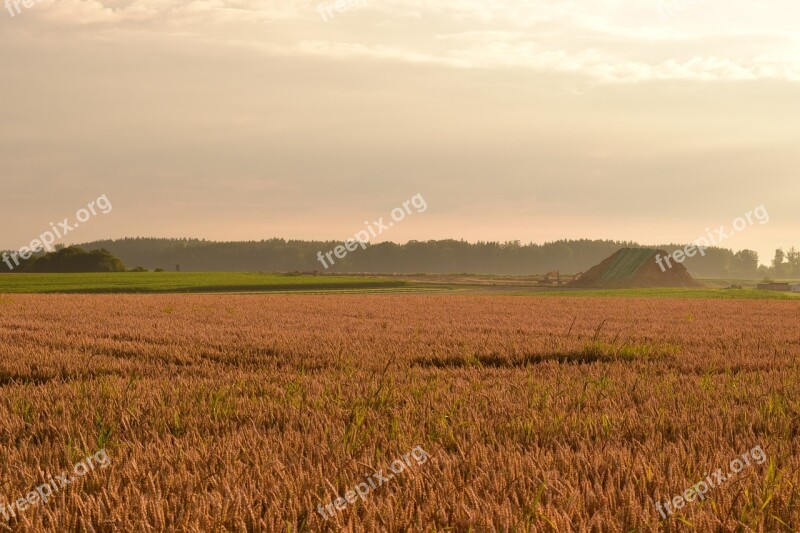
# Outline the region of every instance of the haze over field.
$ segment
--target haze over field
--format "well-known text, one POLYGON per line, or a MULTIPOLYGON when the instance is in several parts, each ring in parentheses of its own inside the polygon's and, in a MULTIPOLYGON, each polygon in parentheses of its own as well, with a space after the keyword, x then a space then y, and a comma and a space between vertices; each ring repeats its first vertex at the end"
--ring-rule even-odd
POLYGON ((757 250, 766 264, 776 248, 797 245, 800 124, 788 118, 799 116, 800 42, 796 29, 800 6, 794 1, 702 1, 679 9, 669 2, 621 0, 556 2, 373 0, 324 20, 315 1, 59 0, 0 14, 3 68, 0 72, 0 187, 7 223, 0 226, 0 250, 20 247, 101 193, 113 200, 115 213, 71 233, 66 243, 140 235, 235 240, 277 237, 340 241, 415 194, 422 193, 431 208, 408 219, 377 240, 442 239, 544 241, 565 238, 602 238, 650 243, 690 241, 762 204, 769 208, 771 223, 747 230, 723 246, 757 250))

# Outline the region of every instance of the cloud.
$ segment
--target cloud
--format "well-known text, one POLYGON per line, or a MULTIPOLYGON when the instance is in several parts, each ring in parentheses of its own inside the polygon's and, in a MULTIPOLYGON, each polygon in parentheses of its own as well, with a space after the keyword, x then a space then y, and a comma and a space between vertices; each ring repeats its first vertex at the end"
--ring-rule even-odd
POLYGON ((0 169, 12 224, 0 229, 0 247, 28 241, 43 223, 104 192, 114 199, 117 229, 87 228, 87 239, 132 234, 190 235, 235 239, 277 235, 316 238, 346 234, 353 222, 420 191, 437 206, 442 226, 408 229, 403 237, 550 238, 587 235, 546 221, 575 217, 610 228, 602 236, 648 241, 658 223, 666 233, 679 221, 692 220, 687 230, 693 232, 699 212, 720 220, 754 206, 753 194, 770 207, 776 229, 785 220, 785 243, 794 238, 798 214, 792 203, 800 130, 788 118, 800 112, 797 90, 800 39, 793 28, 800 5, 778 0, 768 2, 704 0, 662 20, 656 0, 369 0, 366 7, 348 10, 325 23, 316 8, 333 0, 57 0, 38 4, 13 18, 0 11, 0 44, 4 51, 4 68, 0 72, 0 169), (653 204, 640 198, 657 198, 662 219, 646 228, 639 221, 653 216, 653 204))
POLYGON ((194 39, 238 48, 246 44, 264 54, 325 56, 338 60, 371 58, 390 62, 431 63, 453 68, 520 69, 583 75, 598 82, 615 83, 674 80, 718 81, 746 81, 767 78, 796 82, 800 77, 800 46, 797 35, 783 27, 784 19, 800 13, 796 3, 781 0, 773 2, 773 10, 764 11, 762 2, 744 1, 728 9, 752 18, 753 26, 742 30, 740 25, 725 27, 718 18, 719 0, 698 0, 679 9, 673 0, 587 0, 583 1, 519 0, 370 0, 366 6, 340 13, 327 24, 318 14, 318 6, 332 1, 222 0, 61 0, 38 5, 23 17, 13 19, 33 31, 49 29, 96 38, 129 40, 161 38, 194 39), (670 25, 660 15, 666 5, 672 11, 670 25))

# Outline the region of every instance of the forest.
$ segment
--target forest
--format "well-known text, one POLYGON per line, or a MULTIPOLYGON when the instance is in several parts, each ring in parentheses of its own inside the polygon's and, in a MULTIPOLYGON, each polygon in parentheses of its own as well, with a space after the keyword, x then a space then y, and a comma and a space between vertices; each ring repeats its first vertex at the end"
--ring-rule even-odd
MULTIPOLYGON (((275 238, 261 241, 219 242, 196 239, 127 238, 118 240, 106 240, 79 245, 87 251, 107 250, 127 265, 155 269, 207 272, 279 272, 308 271, 352 273, 361 272, 390 273, 466 273, 508 275, 538 274, 556 271, 568 275, 583 272, 623 247, 643 246, 633 242, 605 240, 562 240, 540 244, 523 244, 518 241, 469 243, 463 240, 443 240, 413 241, 403 244, 388 242, 368 245, 366 249, 359 248, 325 270, 317 258, 318 252, 329 250, 342 243, 334 241, 309 241, 275 238)), ((684 264, 693 276, 704 278, 780 278, 800 276, 800 253, 793 249, 786 252, 777 249, 775 256, 765 266, 753 250, 736 251, 716 247, 707 249, 705 255, 688 258, 684 264)), ((647 245, 671 252, 684 245, 672 243, 659 245, 647 245)))

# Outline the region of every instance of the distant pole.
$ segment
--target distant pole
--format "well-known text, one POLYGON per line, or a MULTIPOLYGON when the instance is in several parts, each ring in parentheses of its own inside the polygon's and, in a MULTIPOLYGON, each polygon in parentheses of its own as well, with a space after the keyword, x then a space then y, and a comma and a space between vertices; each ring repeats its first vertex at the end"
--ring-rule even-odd
POLYGON ((176 272, 180 272, 180 264, 176 264, 176 272))

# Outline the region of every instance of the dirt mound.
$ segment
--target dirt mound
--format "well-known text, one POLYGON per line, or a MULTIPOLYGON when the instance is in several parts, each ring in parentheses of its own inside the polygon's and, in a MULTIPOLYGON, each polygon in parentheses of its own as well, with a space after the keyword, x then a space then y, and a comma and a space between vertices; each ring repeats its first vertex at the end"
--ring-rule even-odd
POLYGON ((671 259, 672 268, 668 268, 666 262, 662 259, 665 271, 657 264, 656 259, 659 255, 663 258, 670 254, 662 250, 643 248, 623 248, 586 272, 577 280, 571 283, 570 287, 593 288, 648 288, 671 287, 701 287, 702 285, 693 279, 684 266, 671 259))

